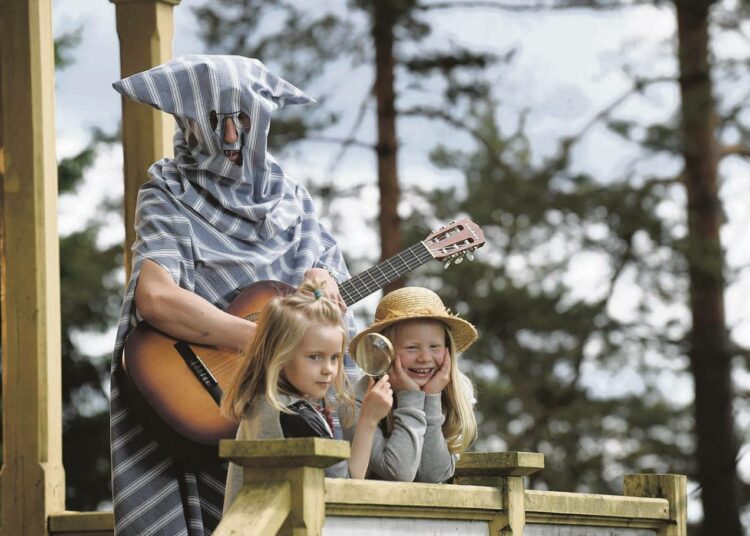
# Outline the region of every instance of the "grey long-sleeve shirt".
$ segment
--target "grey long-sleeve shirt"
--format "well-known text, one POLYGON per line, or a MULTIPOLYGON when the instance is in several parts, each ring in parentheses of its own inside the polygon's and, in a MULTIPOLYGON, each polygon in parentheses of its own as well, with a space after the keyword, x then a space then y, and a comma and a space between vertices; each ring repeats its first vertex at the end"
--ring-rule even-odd
MULTIPOLYGON (((393 481, 442 482, 452 477, 458 456, 450 453, 441 428, 445 418, 442 412, 441 394, 427 395, 421 391, 400 391, 395 393, 395 407, 393 411, 393 428, 389 436, 385 436, 380 427, 376 428, 368 471, 380 478, 393 481)), ((362 377, 355 386, 357 402, 357 416, 368 385, 368 377, 362 377)))

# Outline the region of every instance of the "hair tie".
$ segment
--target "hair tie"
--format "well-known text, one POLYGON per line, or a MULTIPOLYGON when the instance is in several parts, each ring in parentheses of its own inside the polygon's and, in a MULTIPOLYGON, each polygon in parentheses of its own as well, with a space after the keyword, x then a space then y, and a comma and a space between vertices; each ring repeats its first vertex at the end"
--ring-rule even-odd
POLYGON ((313 292, 314 296, 316 300, 321 298, 323 296, 323 292, 319 289, 315 289, 313 292))

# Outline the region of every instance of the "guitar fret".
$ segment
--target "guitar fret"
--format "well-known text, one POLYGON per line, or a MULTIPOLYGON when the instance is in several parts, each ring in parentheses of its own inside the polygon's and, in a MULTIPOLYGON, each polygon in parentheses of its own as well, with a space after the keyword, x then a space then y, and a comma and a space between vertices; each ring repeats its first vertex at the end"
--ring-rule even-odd
POLYGON ((356 302, 378 290, 387 284, 431 259, 432 255, 423 242, 419 242, 402 252, 339 284, 341 295, 347 305, 351 305, 356 302), (403 266, 403 268, 397 266, 394 261, 399 261, 403 266), (407 257, 414 257, 407 260, 407 257))

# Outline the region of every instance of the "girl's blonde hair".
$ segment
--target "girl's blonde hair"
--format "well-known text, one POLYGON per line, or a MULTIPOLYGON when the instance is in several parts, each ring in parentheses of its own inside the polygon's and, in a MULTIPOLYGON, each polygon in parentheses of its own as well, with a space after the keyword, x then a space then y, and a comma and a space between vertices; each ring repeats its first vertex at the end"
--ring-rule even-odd
MULTIPOLYGON (((445 420, 442 426, 443 435, 446 440, 449 451, 454 454, 461 454, 469 448, 476 438, 477 434, 476 418, 473 409, 475 401, 474 388, 470 379, 463 373, 459 369, 456 356, 454 339, 450 327, 439 320, 428 318, 413 318, 394 323, 383 330, 382 334, 395 344, 399 324, 406 322, 430 322, 438 324, 443 327, 446 337, 446 346, 449 351, 451 362, 450 381, 443 391, 441 397, 445 420)), ((388 417, 390 430, 392 424, 392 414, 394 405, 388 417)))
POLYGON ((347 330, 338 305, 321 295, 324 282, 315 280, 303 283, 296 292, 272 299, 262 310, 255 333, 243 356, 241 365, 237 375, 223 395, 221 406, 222 415, 236 421, 241 420, 255 397, 264 392, 270 405, 283 412, 290 412, 279 399, 279 393, 297 395, 282 375, 283 367, 291 361, 307 330, 321 325, 339 327, 342 334, 342 343, 338 370, 333 382, 337 395, 337 404, 347 405, 346 415, 351 415, 354 404, 344 370, 344 356, 347 330))

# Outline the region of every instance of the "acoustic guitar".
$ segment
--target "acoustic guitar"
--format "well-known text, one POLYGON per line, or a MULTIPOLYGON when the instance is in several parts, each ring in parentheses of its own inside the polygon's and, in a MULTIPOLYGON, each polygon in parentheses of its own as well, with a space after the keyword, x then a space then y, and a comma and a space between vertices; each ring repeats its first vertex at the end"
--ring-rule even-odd
MULTIPOLYGON (((215 445, 222 439, 235 437, 237 424, 221 416, 219 408, 223 387, 229 384, 238 371, 241 355, 231 350, 188 343, 174 339, 141 321, 127 337, 122 358, 125 372, 142 397, 164 423, 180 435, 200 444, 215 445)), ((458 263, 484 244, 483 233, 477 225, 467 219, 454 222, 430 234, 427 238, 392 257, 338 284, 342 299, 350 306, 432 259, 458 263)), ((260 281, 250 285, 235 298, 225 312, 255 321, 266 303, 275 297, 295 291, 292 286, 277 281, 260 281)))

